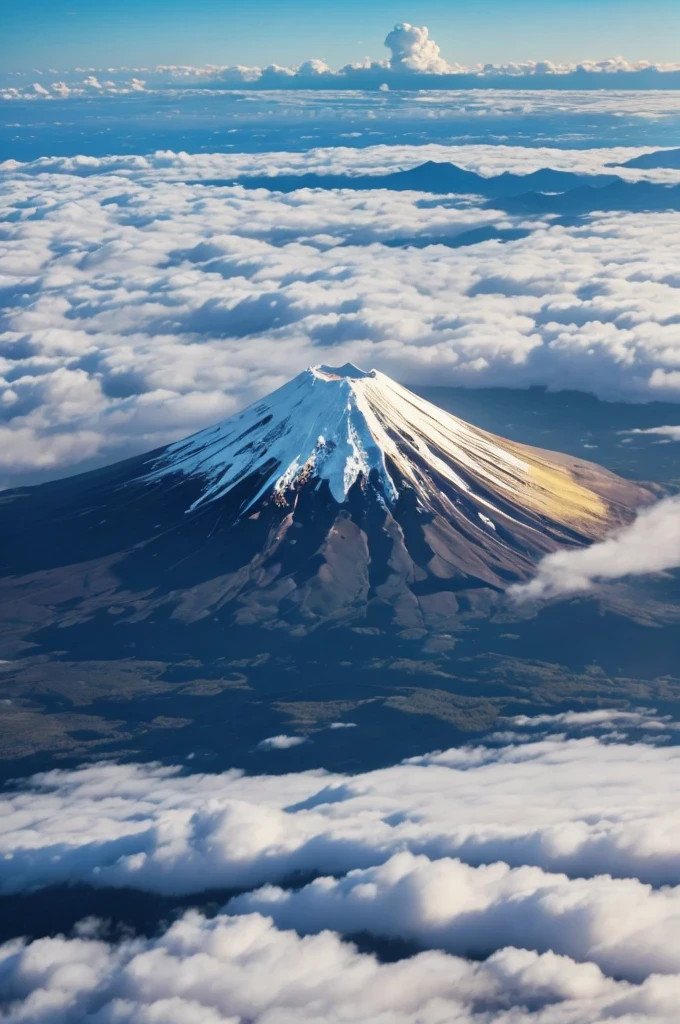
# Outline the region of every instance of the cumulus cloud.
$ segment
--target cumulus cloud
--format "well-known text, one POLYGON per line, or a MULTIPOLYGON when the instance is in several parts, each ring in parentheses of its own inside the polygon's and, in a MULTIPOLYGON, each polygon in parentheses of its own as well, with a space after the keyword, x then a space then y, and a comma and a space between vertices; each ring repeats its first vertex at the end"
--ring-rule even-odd
MULTIPOLYGON (((379 368, 407 383, 545 385, 593 390, 606 397, 644 398, 657 393, 656 374, 668 374, 668 397, 679 354, 676 323, 680 213, 597 215, 574 227, 507 216, 464 197, 437 203, 413 193, 304 190, 286 195, 234 186, 207 187, 198 182, 269 168, 279 160, 277 153, 235 157, 159 153, 152 157, 64 158, 3 166, 5 232, 0 248, 3 312, 0 339, 0 459, 6 484, 23 471, 74 466, 86 459, 120 456, 157 446, 216 421, 282 383, 307 363, 348 361, 379 368), (530 236, 504 245, 493 241, 456 249, 456 238, 472 229, 524 227, 530 236), (444 238, 452 245, 426 244, 444 238)), ((416 163, 436 153, 486 173, 541 165, 597 169, 631 151, 539 151, 497 147, 373 147, 369 150, 322 150, 280 157, 282 168, 375 169, 416 163)))
POLYGON ((546 599, 591 590, 598 581, 618 579, 631 575, 638 576, 680 567, 680 497, 670 497, 641 512, 632 524, 619 530, 603 541, 577 551, 557 551, 545 557, 539 564, 536 576, 526 584, 513 585, 508 592, 518 600, 546 599))
POLYGON ((541 729, 547 726, 565 726, 576 730, 617 727, 632 728, 641 728, 649 731, 660 730, 677 730, 680 726, 666 717, 660 717, 654 711, 646 712, 642 709, 631 711, 620 709, 600 708, 592 711, 582 712, 573 710, 554 714, 520 715, 512 718, 511 723, 524 729, 541 729))
POLYGON ((677 974, 680 970, 680 944, 677 940, 677 924, 680 913, 680 888, 656 892, 636 880, 614 880, 605 875, 590 879, 571 879, 533 867, 510 868, 502 862, 474 868, 447 857, 436 861, 404 851, 378 867, 351 871, 344 878, 321 877, 295 891, 268 886, 259 891, 235 897, 227 904, 230 912, 257 912, 271 916, 280 927, 292 927, 305 935, 329 929, 348 935, 366 933, 377 937, 410 940, 423 947, 483 957, 508 944, 542 953, 552 951, 579 961, 595 963, 608 975, 640 982, 652 973, 677 974))
POLYGON ((387 965, 327 932, 305 938, 273 926, 270 920, 258 915, 235 917, 222 913, 210 919, 191 911, 155 939, 112 945, 94 937, 54 938, 0 947, 0 994, 13 1001, 4 1019, 14 1024, 75 1024, 88 1019, 118 1024, 307 1024, 340 1024, 349 1020, 369 1024, 440 1024, 454 1020, 463 1024, 596 1024, 614 1019, 651 1024, 673 1024, 680 990, 679 976, 650 978, 639 985, 610 979, 593 963, 578 963, 566 957, 506 947, 479 964, 438 952, 427 952, 387 965))
POLYGON ((441 56, 439 46, 430 38, 428 28, 413 26, 407 23, 400 23, 393 28, 385 39, 385 45, 391 52, 390 65, 391 69, 434 74, 444 74, 454 70, 441 56))
POLYGON ((139 78, 124 79, 117 75, 116 80, 106 79, 102 81, 95 75, 89 75, 82 79, 71 78, 68 82, 60 79, 44 85, 40 83, 16 86, 0 86, 0 99, 9 100, 49 100, 91 96, 125 96, 146 91, 146 82, 139 78))

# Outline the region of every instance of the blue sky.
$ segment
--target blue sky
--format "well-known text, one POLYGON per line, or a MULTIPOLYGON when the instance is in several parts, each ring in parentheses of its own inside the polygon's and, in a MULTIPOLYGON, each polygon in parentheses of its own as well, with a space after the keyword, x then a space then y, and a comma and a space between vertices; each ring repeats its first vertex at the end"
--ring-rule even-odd
POLYGON ((576 60, 621 54, 630 59, 677 60, 680 34, 680 4, 675 0, 513 0, 428 0, 419 4, 402 0, 344 0, 322 3, 309 0, 55 0, 8 0, 0 12, 0 58, 4 69, 69 68, 78 65, 143 65, 161 63, 293 63, 319 56, 334 66, 369 55, 374 58, 384 57, 383 40, 390 27, 399 20, 426 26, 448 60, 466 63, 532 59, 576 60))

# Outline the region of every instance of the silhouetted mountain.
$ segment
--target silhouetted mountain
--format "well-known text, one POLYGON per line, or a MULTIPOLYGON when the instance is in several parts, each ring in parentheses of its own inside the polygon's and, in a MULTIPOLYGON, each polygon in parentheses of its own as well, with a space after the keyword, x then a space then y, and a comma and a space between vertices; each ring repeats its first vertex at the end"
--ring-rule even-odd
MULTIPOLYGON (((402 248, 411 247, 420 249, 435 245, 441 245, 450 248, 457 248, 475 245, 486 241, 495 240, 503 243, 520 240, 531 234, 530 230, 525 228, 509 229, 503 229, 495 228, 492 224, 483 226, 454 234, 429 235, 425 234, 409 237, 393 238, 380 240, 381 244, 393 248, 402 248)), ((350 237, 346 244, 353 244, 350 237)))
POLYGON ((584 183, 596 186, 603 186, 618 180, 615 175, 583 175, 544 168, 526 175, 519 175, 508 172, 489 177, 465 170, 452 163, 430 161, 413 168, 381 175, 360 175, 312 173, 269 176, 244 176, 237 179, 202 180, 193 184, 220 186, 238 184, 249 189, 262 188, 272 191, 288 193, 305 188, 369 190, 380 188, 398 191, 419 191, 440 194, 450 193, 483 195, 488 197, 513 195, 530 190, 563 191, 584 183))
POLYGON ((680 169, 680 149, 672 149, 668 150, 661 150, 646 154, 643 154, 624 163, 620 166, 632 168, 645 169, 667 168, 674 169, 680 169))
POLYGON ((645 182, 634 183, 618 180, 614 183, 600 188, 586 186, 563 193, 530 192, 521 195, 507 196, 489 201, 484 206, 515 214, 542 214, 555 213, 567 216, 577 216, 599 211, 655 212, 680 209, 680 186, 668 186, 645 182))

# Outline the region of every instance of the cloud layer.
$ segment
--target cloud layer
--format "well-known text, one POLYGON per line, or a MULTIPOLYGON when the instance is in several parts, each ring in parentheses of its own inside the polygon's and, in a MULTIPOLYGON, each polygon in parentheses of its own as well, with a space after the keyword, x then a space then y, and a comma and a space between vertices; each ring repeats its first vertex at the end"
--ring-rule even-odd
POLYGON ((271 169, 384 169, 415 164, 436 153, 486 173, 550 166, 597 170, 636 151, 567 151, 490 147, 376 147, 366 150, 316 150, 309 154, 265 154, 230 157, 161 153, 153 157, 63 158, 2 166, 2 205, 7 221, 0 244, 0 283, 4 308, 0 328, 0 467, 5 484, 27 471, 65 469, 89 459, 119 456, 154 447, 216 421, 278 385, 309 363, 350 361, 379 368, 406 383, 547 385, 592 390, 604 396, 675 398, 680 394, 677 310, 680 275, 679 213, 594 215, 577 226, 507 216, 466 197, 438 201, 415 193, 299 191, 288 195, 198 184, 271 169), (528 229, 529 237, 504 244, 492 241, 460 248, 426 242, 486 227, 528 229))
POLYGON ((30 76, 44 79, 23 84, 21 75, 5 75, 4 89, 0 84, 0 100, 49 99, 98 95, 110 95, 159 90, 178 83, 227 88, 269 88, 374 89, 382 87, 417 88, 425 84, 431 88, 452 88, 525 84, 530 82, 544 88, 617 88, 627 78, 640 88, 680 88, 680 63, 655 64, 645 60, 631 61, 621 56, 597 61, 589 60, 578 63, 560 63, 544 60, 467 65, 446 60, 426 27, 399 22, 386 36, 385 45, 391 54, 388 60, 366 60, 334 69, 318 58, 311 58, 296 66, 269 65, 265 67, 240 65, 206 66, 161 65, 154 68, 122 69, 76 69, 71 73, 31 71, 30 76))
POLYGON ((680 748, 667 743, 677 726, 649 711, 602 710, 516 718, 484 746, 444 751, 356 777, 310 772, 285 776, 187 775, 156 765, 98 765, 37 776, 4 798, 0 877, 4 892, 71 880, 172 893, 265 886, 234 897, 213 919, 192 910, 156 938, 106 941, 96 921, 82 922, 74 935, 0 947, 0 992, 7 1022, 178 1024, 280 1024, 358 1021, 373 1024, 578 1024, 611 1020, 671 1024, 680 994, 680 832, 676 797, 680 774, 680 748), (383 965, 340 939, 360 933, 410 942, 428 951, 383 965), (298 889, 280 887, 295 871, 320 876, 298 889))
POLYGON ((37 776, 23 790, 5 795, 0 843, 0 891, 16 892, 42 885, 80 880, 97 885, 131 886, 167 893, 197 892, 209 887, 246 888, 283 880, 296 872, 341 873, 382 864, 403 850, 430 859, 457 858, 474 867, 500 861, 517 868, 530 865, 545 873, 562 873, 572 879, 603 874, 653 885, 680 884, 680 834, 675 796, 680 776, 680 748, 664 744, 674 724, 641 712, 606 711, 519 719, 508 723, 511 732, 498 737, 498 745, 451 750, 378 771, 350 777, 315 772, 282 776, 246 777, 235 771, 220 775, 185 775, 155 765, 104 765, 37 776), (624 740, 632 729, 638 741, 624 740))
POLYGON ((292 927, 304 934, 331 929, 345 935, 364 933, 383 938, 410 940, 422 948, 436 948, 482 958, 510 945, 543 953, 551 951, 582 962, 594 963, 608 975, 640 982, 651 974, 680 974, 680 945, 677 934, 680 911, 680 888, 656 893, 635 880, 613 880, 604 875, 591 880, 571 879, 530 867, 510 868, 502 862, 474 868, 447 857, 436 861, 404 851, 377 868, 352 871, 343 878, 322 877, 296 891, 271 886, 229 901, 229 911, 270 915, 279 927, 292 927))
POLYGON ((103 1024, 275 1024, 449 1024, 581 1024, 616 1020, 630 1024, 673 1024, 680 990, 679 977, 651 977, 640 985, 609 979, 593 964, 582 964, 565 957, 505 948, 480 964, 432 951, 393 964, 382 964, 328 932, 306 938, 276 928, 259 914, 236 918, 221 913, 210 920, 192 911, 156 939, 111 945, 96 937, 57 938, 0 947, 0 993, 12 1001, 4 1019, 10 1024, 78 1024, 86 1020, 103 1024))

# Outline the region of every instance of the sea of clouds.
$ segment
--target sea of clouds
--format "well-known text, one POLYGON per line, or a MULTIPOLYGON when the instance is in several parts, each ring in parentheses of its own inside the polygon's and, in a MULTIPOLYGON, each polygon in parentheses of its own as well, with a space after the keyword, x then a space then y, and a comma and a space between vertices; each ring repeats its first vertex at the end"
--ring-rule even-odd
MULTIPOLYGON (((680 213, 596 213, 570 226, 550 218, 511 216, 488 208, 475 197, 435 197, 394 191, 306 190, 285 194, 227 184, 238 174, 312 170, 378 173, 443 158, 484 174, 529 171, 545 166, 588 173, 601 171, 637 153, 640 149, 553 150, 503 146, 403 146, 237 155, 164 153, 148 156, 52 158, 0 165, 2 236, 0 240, 0 476, 5 485, 21 481, 25 473, 66 471, 94 458, 104 461, 161 445, 225 417, 286 381, 307 364, 352 362, 378 368, 407 383, 574 387, 607 397, 676 399, 679 395, 680 213), (487 226, 525 230, 526 238, 455 247, 458 235, 487 226), (446 244, 427 244, 432 235, 446 244)), ((680 172, 621 169, 622 176, 678 181, 680 172)))
POLYGON ((174 894, 223 889, 226 904, 215 917, 193 910, 151 939, 107 937, 105 924, 86 920, 69 936, 6 943, 0 950, 0 989, 8 1020, 66 1024, 74 1021, 228 1022, 357 1021, 390 1024, 443 1024, 452 1020, 477 1024, 581 1024, 585 1021, 673 1021, 680 992, 680 825, 676 799, 680 767, 675 724, 651 711, 602 711, 514 718, 484 744, 429 755, 354 777, 316 771, 280 776, 192 775, 164 766, 104 764, 36 776, 3 798, 0 885, 6 894, 69 881, 174 894), (412 943, 393 963, 381 963, 350 945, 356 935, 412 943))

